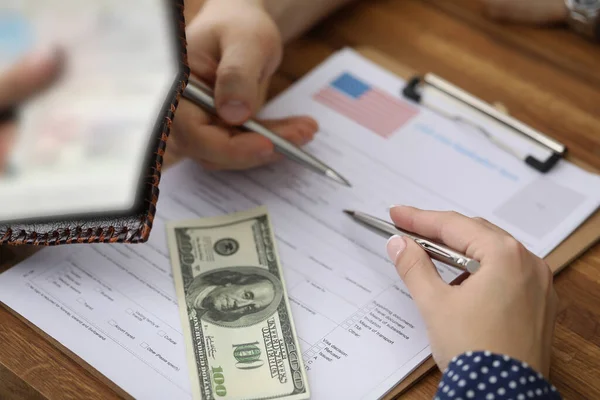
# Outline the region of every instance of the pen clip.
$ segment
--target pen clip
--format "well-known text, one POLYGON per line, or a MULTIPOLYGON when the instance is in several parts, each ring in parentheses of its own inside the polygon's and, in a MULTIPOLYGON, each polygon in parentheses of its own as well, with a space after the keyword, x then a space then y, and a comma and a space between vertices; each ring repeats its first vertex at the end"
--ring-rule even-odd
POLYGON ((453 259, 457 259, 453 255, 436 246, 431 245, 430 243, 422 239, 416 238, 415 241, 418 244, 427 251, 433 254, 435 254, 441 257, 453 259))
POLYGON ((480 265, 478 261, 467 258, 453 251, 447 251, 442 247, 431 244, 429 241, 418 238, 414 241, 430 254, 433 258, 446 263, 450 260, 453 265, 470 273, 474 273, 479 269, 480 265))
POLYGON ((188 84, 191 83, 192 84, 207 94, 214 96, 214 90, 210 88, 207 84, 200 80, 192 78, 189 78, 188 83, 188 84))

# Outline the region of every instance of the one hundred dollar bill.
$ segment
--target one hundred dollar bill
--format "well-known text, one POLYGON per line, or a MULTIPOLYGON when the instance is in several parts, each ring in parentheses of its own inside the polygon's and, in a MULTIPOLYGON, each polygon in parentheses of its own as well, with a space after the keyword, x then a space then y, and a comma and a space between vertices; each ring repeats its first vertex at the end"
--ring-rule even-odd
POLYGON ((170 223, 167 227, 169 247, 185 340, 194 399, 276 399, 297 400, 310 398, 306 374, 288 300, 281 266, 267 209, 261 207, 249 211, 218 217, 170 223))

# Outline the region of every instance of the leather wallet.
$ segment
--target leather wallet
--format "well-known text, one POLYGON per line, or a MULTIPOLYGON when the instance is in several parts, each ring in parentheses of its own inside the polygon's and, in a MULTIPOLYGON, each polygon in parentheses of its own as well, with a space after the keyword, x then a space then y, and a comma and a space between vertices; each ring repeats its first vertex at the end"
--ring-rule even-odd
POLYGON ((184 10, 183 0, 169 0, 172 7, 174 36, 179 57, 179 70, 152 132, 150 143, 146 151, 145 166, 138 182, 135 205, 127 211, 114 214, 102 214, 78 216, 61 219, 51 218, 37 218, 33 220, 5 223, 0 222, 0 245, 57 245, 77 243, 138 243, 147 241, 151 231, 159 195, 159 185, 167 141, 178 103, 188 81, 189 73, 186 46, 184 10))

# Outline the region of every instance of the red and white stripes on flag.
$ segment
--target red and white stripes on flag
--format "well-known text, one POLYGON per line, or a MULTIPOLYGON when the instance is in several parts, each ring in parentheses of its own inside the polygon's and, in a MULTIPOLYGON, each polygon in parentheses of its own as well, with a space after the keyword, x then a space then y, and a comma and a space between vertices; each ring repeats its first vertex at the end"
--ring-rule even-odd
POLYGON ((344 73, 314 95, 315 100, 352 120, 364 127, 386 138, 399 129, 419 112, 417 108, 405 101, 390 95, 361 81, 348 73, 344 73))

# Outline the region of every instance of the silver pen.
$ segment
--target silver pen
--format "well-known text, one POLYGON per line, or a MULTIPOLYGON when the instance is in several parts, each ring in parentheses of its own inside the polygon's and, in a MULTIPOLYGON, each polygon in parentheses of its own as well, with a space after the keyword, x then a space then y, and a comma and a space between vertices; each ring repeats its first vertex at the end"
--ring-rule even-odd
MULTIPOLYGON (((275 133, 254 120, 249 120, 240 127, 250 131, 255 132, 270 140, 274 145, 276 150, 287 157, 332 180, 340 184, 351 187, 351 185, 348 180, 321 161, 275 133)), ((217 115, 213 91, 203 83, 190 78, 183 94, 184 97, 211 114, 217 115)))
POLYGON ((345 210, 343 211, 355 220, 383 236, 388 238, 394 235, 404 236, 413 240, 423 248, 428 253, 431 258, 460 269, 472 273, 476 272, 480 266, 479 262, 455 251, 445 246, 420 236, 416 234, 405 231, 386 221, 361 212, 345 210))

